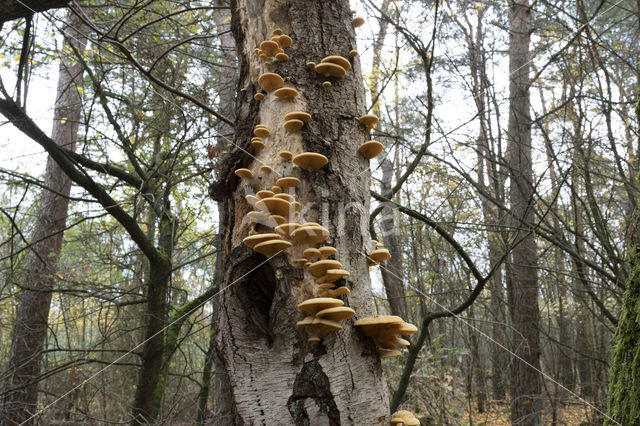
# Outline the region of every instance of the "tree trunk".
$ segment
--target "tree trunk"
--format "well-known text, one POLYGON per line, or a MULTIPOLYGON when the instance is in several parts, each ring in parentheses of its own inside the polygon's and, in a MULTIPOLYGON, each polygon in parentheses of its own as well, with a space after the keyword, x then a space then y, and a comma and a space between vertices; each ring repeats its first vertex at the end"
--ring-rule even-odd
MULTIPOLYGON (((221 89, 219 93, 220 101, 219 111, 226 117, 233 117, 235 90, 234 84, 237 80, 237 63, 235 41, 231 32, 231 15, 229 10, 223 9, 217 9, 213 12, 217 31, 220 35, 221 61, 221 70, 219 80, 221 89)), ((211 381, 211 375, 213 371, 215 356, 215 331, 217 327, 217 320, 218 298, 212 300, 213 313, 211 319, 211 333, 206 355, 200 392, 198 398, 198 408, 197 425, 205 424, 211 381)), ((221 286, 222 262, 222 241, 224 237, 224 217, 222 213, 223 205, 218 206, 219 214, 217 249, 214 285, 218 290, 221 286)), ((219 132, 223 134, 218 140, 218 146, 221 150, 227 146, 224 139, 233 133, 233 129, 227 123, 220 123, 219 132)), ((227 4, 227 0, 216 0, 216 6, 223 6, 227 4)))
MULTIPOLYGON (((49 312, 61 248, 68 209, 71 181, 52 158, 48 156, 44 185, 52 190, 43 190, 36 222, 31 241, 36 242, 26 260, 23 289, 15 320, 8 369, 9 373, 5 385, 6 396, 2 402, 0 417, 8 424, 33 423, 30 419, 37 410, 38 390, 41 356, 47 333, 49 312)), ((64 47, 60 54, 61 59, 54 111, 52 138, 58 145, 70 150, 75 150, 82 105, 83 67, 76 58, 71 46, 81 53, 86 47, 88 28, 70 11, 67 19, 69 23, 64 36, 64 47)))
POLYGON ((217 344, 217 420, 222 424, 384 424, 388 415, 388 397, 380 362, 373 343, 353 327, 353 320, 342 321, 342 330, 327 335, 321 343, 308 344, 306 332, 295 325, 305 316, 297 308, 298 304, 314 295, 314 285, 303 269, 292 266, 291 260, 301 257, 301 249, 296 246, 268 260, 242 244, 248 233, 242 219, 250 209, 243 196, 275 184, 274 176, 296 175, 302 182, 296 190, 303 222, 319 222, 329 229, 331 236, 326 243, 339 249, 336 257, 350 273, 345 285, 352 291, 343 300, 356 311, 356 319, 372 315, 371 292, 364 248, 369 241, 368 226, 370 173, 367 162, 357 154, 357 148, 366 138, 366 131, 357 119, 365 110, 364 91, 357 56, 345 77, 333 80, 331 89, 322 89, 323 79, 304 65, 309 61, 318 62, 327 55, 348 56, 348 52, 356 47, 350 8, 346 0, 319 2, 292 0, 284 4, 274 1, 235 0, 232 4, 232 25, 240 62, 240 80, 236 111, 235 143, 247 150, 253 126, 260 123, 267 125, 272 135, 265 140, 266 147, 252 158, 236 148, 231 154, 219 183, 211 186, 212 197, 223 201, 225 230, 223 261, 223 288, 219 302, 217 344), (258 90, 257 78, 266 71, 280 73, 301 94, 294 100, 277 100, 271 92, 260 104, 252 97, 258 90), (287 50, 289 61, 273 63, 269 68, 252 52, 279 27, 294 40, 287 50), (319 152, 328 157, 330 163, 316 173, 293 168, 279 158, 278 153, 285 149, 297 154, 306 151, 319 152), (291 111, 306 111, 313 116, 300 133, 284 133, 283 115, 291 111), (260 178, 239 183, 232 171, 239 167, 251 167, 260 178), (274 168, 274 173, 266 174, 257 171, 263 163, 274 168))
POLYGON ((531 148, 531 124, 529 96, 529 79, 530 59, 529 48, 531 29, 531 18, 528 0, 514 0, 509 3, 509 34, 510 110, 508 126, 508 147, 510 174, 510 191, 511 207, 515 217, 514 225, 518 230, 514 239, 518 243, 512 251, 509 268, 511 289, 511 314, 514 331, 513 336, 513 351, 517 358, 512 361, 512 396, 511 411, 513 424, 536 425, 540 424, 540 380, 539 376, 540 362, 539 337, 538 333, 539 319, 536 245, 534 235, 526 224, 532 224, 534 217, 531 148))

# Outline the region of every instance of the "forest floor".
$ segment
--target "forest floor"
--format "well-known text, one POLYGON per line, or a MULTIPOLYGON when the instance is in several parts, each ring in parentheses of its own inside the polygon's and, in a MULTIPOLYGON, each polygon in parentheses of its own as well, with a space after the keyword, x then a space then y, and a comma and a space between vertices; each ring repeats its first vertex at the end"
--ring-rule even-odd
MULTIPOLYGON (((503 401, 489 401, 484 412, 480 413, 476 411, 472 413, 471 422, 467 411, 461 419, 465 425, 503 425, 511 424, 509 404, 503 401)), ((590 410, 582 404, 570 404, 558 408, 556 412, 556 424, 561 425, 574 426, 596 424, 591 422, 592 418, 592 414, 590 410)), ((550 410, 543 413, 542 424, 553 424, 553 414, 550 410)))

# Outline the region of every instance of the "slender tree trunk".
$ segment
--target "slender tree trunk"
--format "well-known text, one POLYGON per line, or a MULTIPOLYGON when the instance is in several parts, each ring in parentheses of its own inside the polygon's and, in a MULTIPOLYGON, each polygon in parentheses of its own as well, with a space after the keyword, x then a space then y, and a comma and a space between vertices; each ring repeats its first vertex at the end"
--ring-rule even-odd
MULTIPOLYGON (((220 103, 219 109, 224 116, 229 117, 233 116, 235 93, 235 84, 237 80, 237 61, 235 43, 232 32, 228 32, 231 28, 231 14, 229 10, 218 9, 214 11, 217 32, 222 34, 220 38, 221 56, 221 71, 219 79, 221 90, 219 91, 220 103)), ((205 424, 211 381, 215 358, 215 337, 217 326, 217 320, 218 298, 212 301, 213 312, 211 319, 211 333, 204 366, 200 393, 198 399, 198 407, 197 424, 205 424)), ((214 286, 219 289, 222 282, 222 242, 224 238, 224 216, 222 212, 223 206, 218 205, 219 212, 218 253, 216 257, 216 263, 214 281, 214 286)), ((219 149, 227 145, 223 141, 233 133, 233 129, 225 123, 221 123, 219 130, 222 135, 218 140, 219 149)), ((223 6, 229 3, 225 0, 216 0, 216 6, 223 6)))
POLYGON ((352 292, 343 299, 362 318, 372 314, 371 292, 364 248, 369 239, 368 226, 370 173, 367 162, 357 154, 357 148, 367 137, 357 118, 365 111, 364 93, 358 57, 344 78, 334 79, 331 89, 322 89, 323 79, 304 65, 309 61, 318 62, 327 55, 348 56, 349 51, 356 48, 350 8, 346 0, 319 2, 292 0, 285 4, 272 0, 237 0, 232 3, 232 23, 240 64, 240 80, 236 111, 235 144, 247 149, 254 125, 262 123, 272 131, 264 149, 252 158, 236 148, 226 162, 228 168, 211 190, 213 198, 223 201, 225 230, 223 258, 223 287, 219 302, 218 331, 216 337, 217 372, 216 417, 219 424, 368 424, 384 424, 388 416, 388 396, 378 355, 371 341, 354 329, 352 320, 342 322, 343 329, 326 336, 321 343, 308 344, 306 332, 295 325, 304 316, 297 308, 298 304, 313 296, 314 286, 302 268, 292 266, 292 260, 301 256, 301 249, 296 246, 268 260, 242 244, 248 230, 241 222, 250 208, 244 198, 245 193, 272 186, 277 176, 296 175, 302 182, 295 192, 302 205, 302 222, 319 222, 329 229, 331 236, 327 243, 339 249, 336 257, 350 273, 345 283, 352 292), (254 100, 259 75, 267 71, 275 72, 287 79, 286 85, 295 87, 300 94, 294 101, 280 101, 271 94, 261 103, 254 100), (279 27, 294 40, 287 50, 289 61, 273 63, 269 69, 252 51, 279 27), (307 151, 320 152, 329 158, 329 164, 317 172, 295 170, 279 158, 278 153, 284 149, 296 153, 307 151), (283 114, 296 110, 309 112, 312 117, 300 134, 283 132, 283 114), (232 171, 239 167, 250 167, 262 178, 239 182, 232 171), (274 168, 274 174, 263 174, 258 171, 263 162, 274 168))
MULTIPOLYGON (((37 411, 39 374, 43 347, 46 339, 49 313, 52 296, 68 210, 71 181, 50 156, 47 161, 44 185, 52 190, 43 190, 37 219, 31 240, 36 243, 27 258, 22 291, 14 325, 8 369, 9 373, 5 385, 6 398, 2 401, 0 416, 6 424, 34 423, 30 418, 37 411)), ((63 48, 60 54, 61 59, 55 105, 52 138, 58 145, 70 150, 75 150, 82 105, 83 67, 77 60, 71 46, 81 53, 86 47, 88 28, 70 11, 67 18, 69 25, 65 31, 63 48)))
POLYGON ((538 330, 539 320, 536 243, 533 232, 525 225, 533 222, 534 216, 531 150, 531 123, 529 97, 529 79, 530 59, 529 48, 531 29, 531 11, 528 0, 514 0, 509 2, 509 35, 510 109, 508 129, 511 207, 515 217, 514 226, 519 230, 515 234, 516 240, 522 240, 511 252, 510 266, 512 293, 511 315, 514 330, 513 337, 513 351, 518 358, 514 359, 512 365, 512 396, 511 411, 513 423, 523 425, 540 425, 540 380, 538 371, 540 367, 540 355, 538 330))

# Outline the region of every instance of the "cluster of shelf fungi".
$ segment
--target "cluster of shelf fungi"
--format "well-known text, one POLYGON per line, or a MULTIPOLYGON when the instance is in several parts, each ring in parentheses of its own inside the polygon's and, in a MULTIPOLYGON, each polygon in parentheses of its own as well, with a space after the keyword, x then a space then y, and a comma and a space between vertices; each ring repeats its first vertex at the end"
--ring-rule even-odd
MULTIPOLYGON (((307 316, 296 325, 304 328, 311 344, 321 341, 328 333, 342 329, 340 322, 351 318, 356 314, 353 309, 345 306, 340 297, 346 297, 350 291, 345 285, 335 286, 350 274, 336 258, 339 250, 331 246, 322 245, 331 235, 326 228, 315 222, 302 223, 299 212, 302 206, 296 198, 295 190, 301 183, 299 179, 293 176, 278 177, 273 186, 261 189, 254 194, 245 195, 246 201, 254 209, 247 214, 249 234, 242 242, 260 254, 270 257, 295 246, 302 251, 303 257, 293 260, 294 266, 303 268, 315 284, 315 297, 300 303, 297 308, 307 316)), ((399 336, 417 333, 417 327, 404 321, 401 317, 390 315, 377 315, 355 321, 354 325, 375 342, 380 358, 394 357, 401 354, 397 347, 410 345, 408 341, 399 336)), ((265 40, 253 51, 269 68, 273 61, 285 61, 290 59, 284 50, 292 44, 292 39, 280 29, 275 29, 270 40, 265 40)), ((280 151, 279 156, 280 172, 286 173, 296 167, 310 171, 318 171, 328 163, 327 157, 317 152, 303 152, 295 155, 288 151, 280 151)), ((257 93, 254 98, 261 102, 271 95, 284 102, 298 97, 298 91, 292 87, 285 87, 285 80, 279 74, 268 72, 261 75, 258 80, 262 92, 257 93)), ((324 57, 319 63, 307 62, 307 69, 326 78, 343 78, 352 67, 349 59, 338 55, 324 57)), ((283 127, 287 133, 298 133, 312 117, 308 112, 294 111, 284 115, 283 127)), ((390 258, 390 252, 378 242, 372 239, 367 261, 369 266, 374 266, 390 258)), ((265 147, 265 143, 272 133, 266 125, 259 124, 254 127, 251 148, 256 154, 265 147)), ((270 166, 263 163, 257 171, 244 168, 235 170, 235 174, 242 179, 254 183, 258 174, 269 174, 277 172, 270 166)), ((368 161, 380 154, 383 148, 380 142, 370 140, 363 143, 357 151, 368 161)), ((392 415, 391 424, 420 424, 411 412, 401 410, 392 415)), ((378 117, 368 114, 358 118, 369 134, 378 121, 378 117)), ((355 17, 352 22, 355 28, 365 23, 361 17, 355 17)), ((326 90, 332 86, 328 80, 321 83, 326 90)), ((358 53, 352 49, 347 56, 354 58, 358 53)))

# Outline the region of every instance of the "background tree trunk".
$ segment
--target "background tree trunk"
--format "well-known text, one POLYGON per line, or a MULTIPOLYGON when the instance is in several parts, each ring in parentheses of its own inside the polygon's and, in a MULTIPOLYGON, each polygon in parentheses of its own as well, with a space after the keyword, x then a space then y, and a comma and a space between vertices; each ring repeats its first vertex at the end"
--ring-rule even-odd
POLYGON ((345 282, 351 291, 344 301, 356 310, 356 319, 372 315, 371 292, 364 248, 369 242, 368 226, 370 173, 366 161, 357 154, 357 148, 367 137, 357 118, 365 111, 364 93, 358 57, 353 62, 353 67, 344 78, 334 80, 331 89, 322 89, 323 78, 306 68, 307 61, 318 62, 327 55, 348 56, 349 51, 356 48, 351 12, 347 1, 314 2, 294 0, 284 4, 274 1, 238 0, 232 3, 232 24, 240 62, 240 80, 236 111, 236 144, 247 150, 253 126, 260 123, 268 126, 272 133, 255 161, 236 148, 226 163, 228 169, 220 175, 220 184, 212 186, 212 197, 224 201, 225 235, 223 258, 223 291, 220 296, 217 337, 217 420, 226 424, 308 424, 310 419, 328 424, 384 424, 388 415, 388 397, 380 363, 373 343, 354 329, 352 321, 344 321, 342 330, 327 336, 320 345, 309 346, 305 332, 295 326, 304 316, 296 309, 299 303, 313 296, 313 285, 301 269, 291 266, 291 260, 300 257, 301 250, 295 247, 267 261, 241 243, 248 230, 242 225, 245 214, 250 210, 244 195, 274 184, 273 174, 298 176, 302 182, 296 191, 304 221, 316 221, 328 228, 332 235, 327 243, 338 248, 337 258, 351 274, 345 282), (278 27, 293 38, 293 45, 287 49, 289 61, 273 63, 268 70, 252 51, 278 27), (259 75, 267 71, 279 73, 301 94, 293 101, 279 101, 271 93, 261 104, 254 100, 259 75), (279 159, 278 152, 284 149, 297 153, 307 151, 320 152, 329 158, 330 163, 318 172, 295 171, 279 159), (300 134, 283 133, 283 115, 294 110, 308 111, 313 117, 300 134), (263 163, 269 165, 277 172, 251 181, 239 184, 232 170, 241 167, 258 168, 263 163))
MULTIPOLYGON (((26 421, 37 411, 38 391, 38 378, 43 347, 46 339, 48 320, 53 288, 57 274, 57 264, 63 242, 63 232, 67 218, 71 181, 52 158, 48 156, 44 185, 52 190, 42 190, 37 220, 30 240, 35 244, 28 256, 22 285, 23 289, 14 324, 8 369, 9 373, 5 385, 6 394, 0 416, 8 424, 18 424, 26 421)), ((79 124, 81 116, 83 80, 83 65, 78 61, 72 46, 78 52, 83 52, 87 42, 88 28, 70 10, 67 19, 69 26, 65 29, 64 48, 61 54, 52 133, 52 138, 58 145, 71 151, 75 150, 79 124)))
POLYGON ((513 336, 513 351, 519 358, 512 361, 512 379, 511 410, 513 423, 523 425, 540 425, 540 398, 539 359, 540 355, 538 330, 539 320, 536 241, 533 232, 525 225, 533 222, 534 217, 531 148, 531 124, 529 94, 529 77, 530 61, 529 48, 531 29, 531 11, 527 0, 516 0, 509 3, 509 35, 510 111, 508 125, 508 149, 510 173, 510 193, 511 207, 515 218, 513 222, 516 229, 514 241, 520 241, 512 251, 509 268, 511 291, 511 314, 514 331, 513 336))

